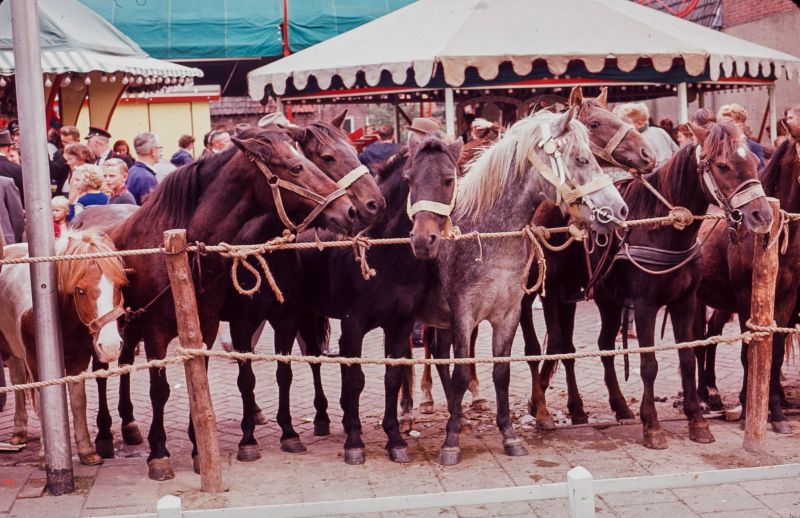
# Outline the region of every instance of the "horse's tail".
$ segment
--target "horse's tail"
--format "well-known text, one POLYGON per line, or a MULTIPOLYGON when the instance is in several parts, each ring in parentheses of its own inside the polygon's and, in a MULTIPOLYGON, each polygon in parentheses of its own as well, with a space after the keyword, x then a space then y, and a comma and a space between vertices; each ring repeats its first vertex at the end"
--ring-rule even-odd
POLYGON ((331 331, 330 323, 328 318, 323 316, 318 315, 306 309, 299 310, 300 316, 298 326, 298 340, 302 353, 306 355, 313 355, 328 354, 331 331))

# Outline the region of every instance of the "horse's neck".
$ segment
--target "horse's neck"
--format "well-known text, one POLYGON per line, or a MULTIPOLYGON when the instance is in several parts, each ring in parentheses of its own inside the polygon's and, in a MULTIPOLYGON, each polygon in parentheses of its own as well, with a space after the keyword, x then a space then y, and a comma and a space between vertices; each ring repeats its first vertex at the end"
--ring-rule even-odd
POLYGON ((205 189, 196 209, 187 227, 187 237, 189 241, 200 241, 213 244, 223 241, 231 241, 237 236, 244 225, 259 214, 257 203, 250 189, 241 188, 237 184, 225 185, 228 181, 223 177, 219 177, 212 180, 205 189))
POLYGON ((519 175, 511 173, 504 189, 498 198, 484 214, 474 219, 460 220, 455 222, 462 231, 468 230, 472 231, 491 232, 522 229, 532 221, 535 210, 543 199, 541 192, 553 192, 554 188, 532 168, 523 174, 519 175))
MULTIPOLYGON (((412 222, 407 213, 407 203, 409 192, 407 185, 404 181, 398 181, 393 178, 393 183, 388 190, 382 193, 387 203, 382 220, 376 224, 370 234, 375 237, 385 238, 394 237, 407 237, 412 228, 412 222)), ((402 171, 397 171, 393 174, 402 174, 402 171)))

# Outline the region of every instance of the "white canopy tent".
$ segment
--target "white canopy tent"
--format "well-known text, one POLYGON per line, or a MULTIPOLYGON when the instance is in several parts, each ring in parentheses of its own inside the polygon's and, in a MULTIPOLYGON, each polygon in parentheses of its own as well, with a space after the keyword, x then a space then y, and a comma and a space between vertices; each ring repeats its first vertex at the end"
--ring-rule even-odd
MULTIPOLYGON (((336 89, 338 95, 347 95, 349 89, 363 90, 348 93, 356 96, 386 84, 422 89, 442 88, 447 106, 455 88, 482 87, 498 80, 504 66, 511 65, 509 73, 523 79, 533 73, 536 63, 546 63, 545 73, 552 79, 570 80, 572 68, 580 67, 582 79, 594 78, 599 85, 611 72, 631 83, 668 82, 674 84, 686 107, 686 84, 748 78, 767 85, 779 77, 800 77, 800 58, 727 35, 627 0, 422 0, 327 41, 252 71, 248 76, 250 97, 261 100, 265 94, 300 96, 303 91, 336 89), (650 79, 637 74, 643 67, 650 71, 650 79)), ((446 113, 454 113, 451 105, 446 113)))

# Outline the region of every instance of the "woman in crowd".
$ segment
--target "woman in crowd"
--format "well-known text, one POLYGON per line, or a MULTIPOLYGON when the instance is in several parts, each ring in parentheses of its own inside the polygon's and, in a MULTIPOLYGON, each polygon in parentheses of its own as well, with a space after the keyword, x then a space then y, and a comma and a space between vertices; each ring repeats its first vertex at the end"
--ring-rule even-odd
POLYGON ((99 166, 92 164, 85 164, 76 168, 73 172, 69 195, 69 213, 68 220, 70 221, 86 207, 93 205, 107 205, 109 200, 108 196, 101 191, 103 184, 103 174, 99 166))
POLYGON ((65 194, 69 193, 75 170, 82 165, 94 163, 96 158, 89 147, 83 144, 78 143, 74 143, 68 145, 64 150, 64 158, 70 170, 66 180, 58 192, 65 194))

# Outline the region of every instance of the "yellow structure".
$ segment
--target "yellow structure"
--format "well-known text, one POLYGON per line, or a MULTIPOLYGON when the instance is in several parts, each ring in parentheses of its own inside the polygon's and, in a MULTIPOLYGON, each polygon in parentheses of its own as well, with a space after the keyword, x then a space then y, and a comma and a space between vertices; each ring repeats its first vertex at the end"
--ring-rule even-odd
MULTIPOLYGON (((112 136, 112 142, 122 139, 128 143, 134 156, 133 141, 135 136, 143 131, 157 133, 164 148, 164 157, 167 161, 178 148, 177 142, 180 136, 187 134, 195 137, 195 157, 199 157, 203 150, 202 138, 211 128, 210 110, 209 101, 219 100, 219 85, 189 87, 184 90, 160 94, 149 94, 144 97, 138 95, 122 96, 112 116, 108 130, 112 136)), ((85 104, 78 118, 77 125, 82 135, 86 135, 90 126, 88 109, 85 104)))

